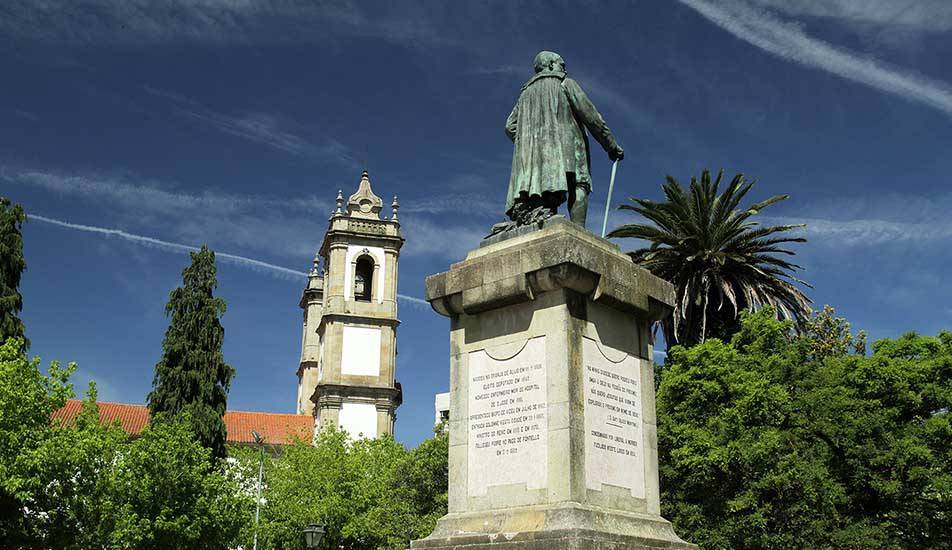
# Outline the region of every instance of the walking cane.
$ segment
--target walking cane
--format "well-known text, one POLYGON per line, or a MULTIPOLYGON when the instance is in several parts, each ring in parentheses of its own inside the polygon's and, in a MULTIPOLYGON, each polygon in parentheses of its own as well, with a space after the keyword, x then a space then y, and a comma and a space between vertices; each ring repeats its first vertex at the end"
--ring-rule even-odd
POLYGON ((612 166, 610 182, 604 216, 602 229, 601 233, 601 237, 604 238, 606 234, 608 217, 611 200, 615 179, 618 160, 615 160, 612 166))

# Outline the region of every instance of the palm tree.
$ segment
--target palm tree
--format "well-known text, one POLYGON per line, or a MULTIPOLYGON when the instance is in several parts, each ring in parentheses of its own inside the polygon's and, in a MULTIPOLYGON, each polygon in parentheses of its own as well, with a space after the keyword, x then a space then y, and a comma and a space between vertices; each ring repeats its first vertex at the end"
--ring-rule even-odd
POLYGON ((798 324, 810 318, 811 300, 792 283, 811 286, 792 275, 801 267, 777 256, 795 254, 781 244, 807 241, 801 237, 788 236, 785 232, 804 225, 782 225, 763 227, 750 218, 766 207, 786 199, 789 195, 776 195, 742 210, 737 207, 753 185, 740 174, 736 175, 725 190, 718 196, 723 171, 712 181, 709 170, 704 170, 699 181, 692 176, 688 191, 673 177, 668 176, 663 188, 667 201, 659 202, 632 198, 633 205, 621 205, 619 209, 635 211, 650 222, 621 225, 610 233, 608 237, 639 238, 649 242, 649 246, 629 253, 633 261, 675 285, 677 295, 673 315, 660 323, 667 345, 694 345, 711 336, 727 337, 737 329, 740 310, 773 306, 780 318, 793 320, 798 324))

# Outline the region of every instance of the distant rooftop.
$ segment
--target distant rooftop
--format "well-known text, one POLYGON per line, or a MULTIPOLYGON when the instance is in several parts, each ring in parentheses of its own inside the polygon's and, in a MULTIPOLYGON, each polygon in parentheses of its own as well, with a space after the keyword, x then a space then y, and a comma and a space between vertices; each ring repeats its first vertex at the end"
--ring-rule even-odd
MULTIPOLYGON (((227 411, 224 416, 228 443, 245 445, 255 443, 251 431, 257 431, 269 445, 285 445, 297 438, 308 441, 313 437, 314 419, 308 415, 263 412, 227 411)), ((149 422, 149 410, 145 405, 104 402, 98 402, 99 407, 100 421, 104 423, 111 423, 118 420, 123 430, 133 436, 138 436, 149 422)), ((53 418, 62 420, 63 423, 72 423, 82 410, 82 400, 68 400, 64 407, 53 413, 53 418)))

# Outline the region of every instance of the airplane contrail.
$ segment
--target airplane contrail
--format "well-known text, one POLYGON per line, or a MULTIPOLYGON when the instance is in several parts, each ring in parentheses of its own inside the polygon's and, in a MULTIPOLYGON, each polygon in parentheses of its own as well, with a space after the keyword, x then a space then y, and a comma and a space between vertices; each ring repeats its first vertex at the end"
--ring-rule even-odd
MULTIPOLYGON (((28 214, 28 219, 42 222, 70 229, 110 236, 118 237, 135 243, 162 249, 179 252, 187 252, 198 251, 199 247, 167 241, 151 237, 129 233, 122 230, 74 223, 34 214, 28 214)), ((220 258, 240 266, 274 273, 288 279, 297 280, 308 277, 308 273, 284 267, 243 256, 215 251, 216 258, 220 258)), ((424 300, 416 297, 398 294, 398 299, 420 305, 430 305, 424 300)))

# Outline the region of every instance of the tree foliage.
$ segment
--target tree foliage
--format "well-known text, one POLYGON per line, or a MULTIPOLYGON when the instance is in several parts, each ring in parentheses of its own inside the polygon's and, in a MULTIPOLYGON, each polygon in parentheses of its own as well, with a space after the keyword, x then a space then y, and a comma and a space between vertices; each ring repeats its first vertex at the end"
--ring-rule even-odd
POLYGON ((90 524, 80 531, 87 535, 76 547, 132 548, 231 549, 242 526, 247 523, 253 501, 251 495, 242 492, 236 479, 225 470, 215 467, 210 458, 210 451, 194 440, 190 423, 181 421, 156 422, 148 426, 139 437, 120 448, 109 467, 101 473, 100 483, 103 493, 88 514, 90 524))
MULTIPOLYGON (((410 540, 424 537, 432 531, 438 518, 446 513, 447 495, 447 434, 441 430, 435 436, 411 451, 388 436, 352 441, 341 431, 323 431, 313 446, 301 441, 285 449, 279 458, 269 458, 266 469, 259 540, 259 546, 277 549, 303 549, 302 529, 309 523, 323 523, 327 529, 325 547, 344 549, 406 549, 410 540)), ((249 475, 254 471, 257 456, 245 451, 242 460, 249 475)), ((249 543, 253 533, 249 530, 243 538, 249 543)))
POLYGON ((26 267, 23 251, 23 243, 21 228, 27 217, 20 204, 12 205, 8 198, 0 197, 0 342, 5 342, 9 338, 20 338, 25 350, 29 345, 29 341, 25 336, 24 324, 19 316, 23 306, 22 296, 19 291, 21 276, 26 267))
POLYGON ((105 537, 98 525, 105 515, 100 507, 109 493, 106 474, 112 466, 122 446, 129 438, 122 428, 100 424, 95 383, 91 383, 81 411, 73 426, 54 422, 52 428, 37 446, 24 452, 20 470, 28 474, 30 497, 25 504, 24 515, 30 525, 30 538, 48 548, 100 548, 105 537))
POLYGON ((64 424, 50 416, 73 395, 67 378, 75 366, 64 369, 53 363, 47 376, 39 370, 39 360, 27 361, 20 341, 11 338, 0 349, 0 539, 2 548, 23 549, 150 549, 154 548, 215 549, 234 548, 240 530, 251 515, 253 496, 240 488, 239 480, 230 470, 215 467, 208 450, 195 440, 187 419, 159 422, 146 428, 138 438, 131 440, 121 428, 100 423, 94 383, 74 424, 64 424))
POLYGON ((783 318, 802 322, 810 317, 810 301, 794 283, 807 284, 791 275, 801 267, 777 256, 794 254, 785 244, 806 241, 801 237, 790 236, 785 232, 801 226, 793 225, 761 226, 750 218, 768 206, 787 199, 787 195, 774 196, 745 208, 739 206, 754 184, 741 174, 736 175, 722 193, 718 194, 723 172, 719 172, 713 180, 709 171, 704 170, 699 180, 693 177, 687 190, 671 175, 663 186, 666 201, 660 202, 633 198, 634 205, 621 205, 621 209, 634 211, 651 222, 622 225, 609 233, 609 237, 638 238, 649 242, 649 246, 629 253, 634 262, 673 284, 677 292, 673 315, 661 323, 666 342, 671 346, 676 344, 691 345, 702 342, 710 335, 728 337, 738 326, 737 320, 741 311, 770 306, 783 318))
POLYGON ((875 342, 871 357, 854 351, 865 348, 865 337, 853 337, 847 324, 828 309, 807 322, 803 334, 795 334, 790 321, 777 321, 773 310, 767 309, 743 317, 742 328, 728 344, 714 338, 692 348, 671 348, 657 395, 659 455, 663 514, 674 522, 681 535, 705 548, 949 548, 952 542, 952 333, 944 332, 933 338, 914 334, 875 342))
POLYGON ((224 360, 221 349, 224 339, 224 330, 219 320, 226 310, 225 301, 212 295, 217 283, 214 252, 204 245, 200 251, 191 253, 192 264, 183 271, 183 286, 172 290, 165 314, 172 316, 163 343, 163 356, 156 366, 152 391, 147 398, 152 418, 174 417, 185 413, 190 419, 197 438, 219 459, 225 456, 226 429, 223 418, 226 409, 227 395, 234 371, 224 360))
POLYGON ((23 339, 10 337, 0 347, 0 539, 13 546, 29 541, 30 526, 22 512, 23 508, 42 488, 37 478, 28 467, 28 454, 52 435, 51 414, 63 405, 72 394, 72 390, 68 383, 69 375, 76 366, 72 365, 64 369, 54 362, 49 366, 49 376, 44 376, 39 367, 39 359, 30 360, 25 356, 23 339))

